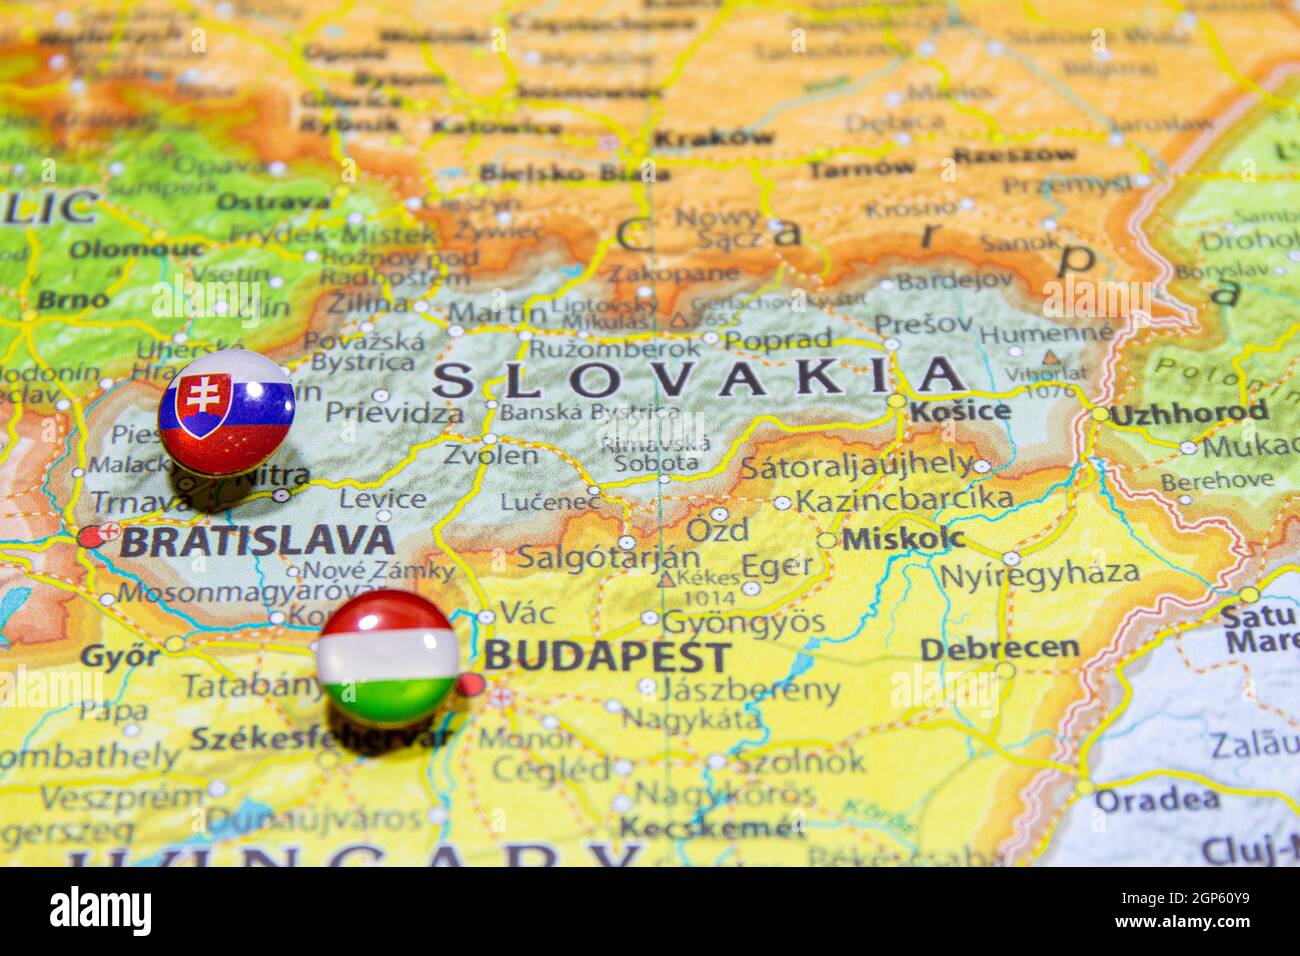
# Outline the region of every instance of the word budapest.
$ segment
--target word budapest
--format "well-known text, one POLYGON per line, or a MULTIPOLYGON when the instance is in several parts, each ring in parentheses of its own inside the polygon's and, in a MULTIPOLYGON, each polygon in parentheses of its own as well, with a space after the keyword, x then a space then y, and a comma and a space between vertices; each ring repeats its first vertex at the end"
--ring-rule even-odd
MULTIPOLYGON (((579 396, 595 399, 606 398, 618 392, 623 382, 623 371, 605 362, 591 361, 574 366, 568 377, 569 388, 579 396)), ((795 395, 841 394, 845 391, 829 374, 828 369, 838 363, 838 359, 821 357, 795 360, 795 395)), ((475 392, 474 367, 462 362, 444 362, 435 366, 434 375, 438 382, 431 390, 444 399, 464 399, 475 392)), ((766 384, 749 361, 736 360, 718 385, 715 395, 723 397, 736 395, 764 396, 769 394, 766 384)), ((666 395, 671 398, 679 397, 690 383, 697 365, 694 361, 683 362, 672 371, 663 361, 650 361, 648 365, 666 395)), ((943 382, 950 391, 964 391, 966 387, 946 357, 936 355, 930 360, 917 392, 930 392, 936 382, 943 382)), ((523 362, 505 362, 507 382, 505 399, 542 399, 542 388, 526 390, 522 382, 523 362)), ((892 391, 887 382, 888 359, 879 357, 868 359, 872 392, 882 394, 892 391)))

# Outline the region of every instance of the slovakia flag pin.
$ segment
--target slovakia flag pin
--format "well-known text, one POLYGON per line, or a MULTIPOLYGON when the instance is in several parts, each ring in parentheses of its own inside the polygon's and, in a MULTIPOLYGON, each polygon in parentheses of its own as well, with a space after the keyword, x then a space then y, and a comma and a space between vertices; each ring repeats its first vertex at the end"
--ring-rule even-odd
POLYGON ((258 353, 232 348, 203 355, 184 368, 172 381, 160 401, 158 419, 163 445, 174 460, 189 472, 208 477, 234 476, 252 470, 268 459, 282 443, 293 421, 295 405, 292 383, 279 365, 258 353))

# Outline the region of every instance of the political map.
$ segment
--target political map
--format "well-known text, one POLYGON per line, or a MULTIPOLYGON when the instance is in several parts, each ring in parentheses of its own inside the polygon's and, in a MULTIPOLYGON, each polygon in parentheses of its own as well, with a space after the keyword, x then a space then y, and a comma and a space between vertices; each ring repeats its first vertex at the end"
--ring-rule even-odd
POLYGON ((606 0, 69 2, 0 6, 0 863, 11 866, 1295 866, 1300 859, 1300 8, 1293 0, 1032 0, 606 0), (316 640, 336 607, 377 587, 417 592, 446 613, 460 646, 458 688, 428 722, 385 730, 341 720, 316 678, 316 640), (158 402, 192 360, 231 347, 265 354, 290 377, 297 408, 287 440, 254 472, 211 481, 177 467, 160 442, 158 402))

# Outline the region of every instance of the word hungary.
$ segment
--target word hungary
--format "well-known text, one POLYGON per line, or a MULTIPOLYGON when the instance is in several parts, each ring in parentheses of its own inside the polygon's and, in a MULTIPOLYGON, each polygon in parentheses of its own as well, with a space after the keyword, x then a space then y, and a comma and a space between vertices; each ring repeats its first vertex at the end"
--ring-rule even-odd
MULTIPOLYGON (((617 367, 601 361, 588 361, 574 366, 568 377, 569 388, 583 398, 602 399, 615 394, 622 386, 623 374, 617 367)), ((843 394, 844 390, 826 371, 838 363, 838 359, 820 357, 816 359, 796 359, 796 395, 843 394)), ((434 375, 438 382, 432 389, 435 394, 450 400, 466 398, 475 391, 472 366, 463 362, 443 362, 435 366, 434 375)), ((750 362, 738 359, 733 363, 716 393, 720 397, 732 397, 739 388, 742 395, 765 396, 770 393, 750 362)), ((695 361, 687 361, 671 372, 664 361, 650 361, 649 366, 663 391, 670 398, 678 398, 688 385, 697 365, 695 361)), ((934 382, 943 382, 953 391, 964 391, 966 387, 946 357, 938 355, 931 358, 917 392, 931 392, 934 382)), ((539 399, 544 396, 541 388, 526 390, 522 378, 524 362, 507 361, 505 399, 539 399)), ((891 391, 887 383, 888 359, 876 356, 866 362, 871 378, 871 392, 881 394, 891 391)))

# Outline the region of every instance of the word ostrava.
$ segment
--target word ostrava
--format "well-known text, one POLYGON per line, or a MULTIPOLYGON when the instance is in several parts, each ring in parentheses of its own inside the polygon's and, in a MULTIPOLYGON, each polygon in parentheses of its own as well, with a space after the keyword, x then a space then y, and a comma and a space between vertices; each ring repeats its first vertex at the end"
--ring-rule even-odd
MULTIPOLYGON (((569 389, 582 397, 595 399, 606 398, 618 392, 624 381, 623 370, 604 362, 592 361, 573 366, 568 377, 569 389)), ((841 394, 846 390, 827 371, 839 361, 834 358, 820 357, 815 359, 797 359, 794 364, 794 383, 796 395, 841 394)), ((764 396, 769 394, 767 385, 751 362, 739 360, 732 363, 724 377, 716 378, 707 386, 719 397, 733 397, 739 388, 741 395, 764 396)), ((461 362, 444 362, 435 366, 434 375, 438 382, 431 390, 444 399, 466 398, 475 391, 474 366, 461 362)), ((665 362, 651 361, 647 365, 667 397, 678 397, 691 383, 697 364, 691 361, 681 363, 671 370, 665 362)), ((933 356, 916 390, 921 393, 931 392, 937 383, 942 383, 941 391, 964 391, 966 387, 946 356, 933 356)), ((523 379, 525 362, 505 362, 507 384, 504 398, 515 400, 543 398, 543 388, 526 388, 523 379)), ((867 360, 871 393, 883 394, 892 390, 887 382, 888 359, 881 357, 867 360)))

